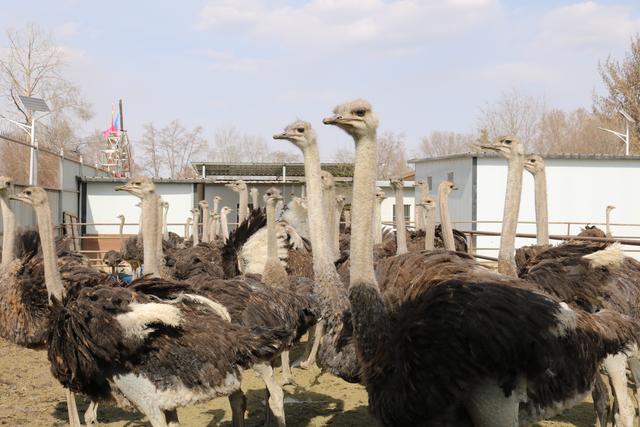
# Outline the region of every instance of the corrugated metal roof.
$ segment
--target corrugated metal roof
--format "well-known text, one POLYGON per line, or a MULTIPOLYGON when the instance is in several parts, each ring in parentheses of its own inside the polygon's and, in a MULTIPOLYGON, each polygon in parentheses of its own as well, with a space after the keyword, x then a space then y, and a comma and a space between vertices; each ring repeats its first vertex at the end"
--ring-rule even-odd
MULTIPOLYGON (((551 154, 541 155, 545 159, 566 159, 589 160, 640 160, 640 155, 632 155, 628 156, 608 154, 593 154, 571 153, 557 153, 555 154, 551 154)), ((470 152, 466 153, 462 153, 440 156, 410 159, 406 162, 411 163, 416 163, 426 161, 434 161, 461 158, 495 158, 499 157, 496 153, 488 152, 470 152)))
MULTIPOLYGON (((304 177, 304 163, 229 163, 207 162, 193 162, 192 165, 201 176, 203 167, 206 177, 247 177, 251 176, 272 177, 281 177, 283 174, 283 168, 286 168, 286 177, 304 177)), ((353 164, 349 163, 322 163, 321 168, 329 172, 335 177, 353 177, 353 164)))

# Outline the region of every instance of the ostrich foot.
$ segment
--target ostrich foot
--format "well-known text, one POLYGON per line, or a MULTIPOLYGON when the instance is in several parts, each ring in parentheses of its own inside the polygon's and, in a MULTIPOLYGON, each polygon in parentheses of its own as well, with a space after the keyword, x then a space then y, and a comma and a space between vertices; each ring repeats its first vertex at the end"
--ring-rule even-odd
POLYGON ((282 352, 281 357, 282 373, 283 377, 280 384, 283 385, 294 385, 296 384, 291 372, 289 356, 289 350, 282 352))
POLYGON ((91 401, 87 409, 84 414, 84 421, 87 426, 96 425, 98 424, 98 418, 97 414, 98 402, 92 401, 91 401))

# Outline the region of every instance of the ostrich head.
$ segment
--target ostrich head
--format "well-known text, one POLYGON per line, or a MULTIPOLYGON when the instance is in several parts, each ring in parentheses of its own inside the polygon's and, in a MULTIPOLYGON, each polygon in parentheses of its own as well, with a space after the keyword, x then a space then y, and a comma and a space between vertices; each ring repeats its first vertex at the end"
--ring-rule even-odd
POLYGON ((117 216, 118 219, 122 221, 126 220, 125 219, 125 216, 122 214, 121 214, 117 216))
POLYGON ((214 202, 216 202, 217 200, 217 202, 221 201, 221 197, 217 195, 213 197, 214 202))
POLYGON ((198 211, 200 210, 193 208, 195 209, 191 209, 190 212, 192 214, 193 218, 197 218, 196 217, 199 213, 198 211))
POLYGON ((324 190, 328 190, 333 189, 335 185, 335 181, 333 175, 330 173, 326 171, 321 171, 321 180, 322 186, 324 190))
POLYGON ((608 212, 610 212, 615 209, 616 209, 616 207, 612 205, 608 205, 606 208, 607 213, 608 212))
POLYGON ((438 190, 439 194, 443 194, 444 196, 448 196, 451 192, 458 189, 453 182, 446 180, 440 183, 438 190))
POLYGON ((323 119, 324 124, 337 126, 355 138, 364 137, 374 137, 379 123, 377 115, 373 112, 371 104, 365 100, 360 99, 339 105, 334 109, 334 115, 323 119))
POLYGON ((252 187, 250 190, 250 194, 253 198, 255 194, 256 195, 257 195, 259 191, 256 187, 252 187))
POLYGON ((517 138, 513 137, 509 137, 505 136, 500 138, 495 142, 491 144, 482 144, 479 146, 483 149, 493 151, 502 157, 508 160, 519 157, 524 157, 524 147, 517 138))
POLYGON ((423 180, 419 180, 415 182, 414 186, 420 189, 421 192, 428 192, 429 190, 428 182, 423 180))
POLYGON ((375 196, 377 201, 380 203, 387 198, 386 194, 382 188, 378 187, 376 187, 376 191, 375 196))
POLYGON ((209 205, 207 201, 203 200, 198 203, 198 204, 200 208, 204 209, 208 209, 209 205))
POLYGON ((336 198, 336 202, 338 206, 343 206, 346 202, 346 197, 343 195, 337 195, 336 198))
POLYGON ((186 219, 186 223, 188 224, 192 224, 193 222, 193 218, 189 217, 186 219))
POLYGON ((527 171, 534 175, 538 173, 543 171, 545 166, 544 161, 542 157, 538 155, 529 155, 525 160, 524 166, 527 171))
POLYGON ((220 215, 224 215, 225 216, 232 212, 232 211, 233 210, 226 206, 223 206, 220 211, 220 215))
POLYGON ((428 195, 423 198, 419 204, 419 206, 422 206, 425 210, 429 211, 431 210, 435 210, 436 204, 435 205, 435 200, 432 196, 428 195))
POLYGON ((247 186, 245 182, 242 180, 237 180, 231 183, 225 184, 225 186, 230 188, 234 191, 238 193, 247 190, 247 186))
POLYGON ((310 123, 298 120, 287 126, 283 132, 278 134, 272 135, 274 139, 286 140, 292 143, 302 150, 314 144, 316 140, 316 135, 310 123))
POLYGON ((13 183, 12 184, 12 179, 6 176, 1 176, 0 179, 0 192, 5 192, 9 191, 12 187, 13 183))
POLYGON ((396 190, 402 189, 404 185, 404 183, 403 179, 398 177, 395 177, 390 179, 390 185, 396 190))
POLYGON ((269 204, 273 204, 274 207, 279 201, 283 200, 281 193, 277 188, 273 187, 271 187, 266 191, 264 195, 264 199, 265 203, 269 204))
POLYGON ((21 201, 35 207, 44 205, 48 203, 48 197, 46 191, 40 187, 28 187, 20 193, 9 197, 11 198, 9 199, 21 201))
POLYGON ((137 177, 129 180, 125 185, 119 186, 114 189, 117 191, 125 191, 130 193, 137 197, 142 198, 146 195, 151 194, 155 192, 155 186, 150 177, 137 177))

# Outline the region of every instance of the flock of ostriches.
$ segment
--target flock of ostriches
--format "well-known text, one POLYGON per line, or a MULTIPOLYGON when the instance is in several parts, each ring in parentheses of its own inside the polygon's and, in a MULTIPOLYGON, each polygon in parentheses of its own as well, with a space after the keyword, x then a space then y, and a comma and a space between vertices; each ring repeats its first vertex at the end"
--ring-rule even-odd
POLYGON ((577 239, 555 246, 548 245, 545 166, 540 156, 526 156, 519 141, 508 137, 480 147, 498 153, 508 161, 508 179, 497 273, 475 261, 467 252, 465 236, 450 226, 446 197, 456 187, 447 180, 439 185, 437 202, 423 182, 417 230, 405 232, 401 180, 392 180, 398 202, 396 233, 382 230, 379 206, 385 194, 375 187, 378 118, 368 102, 359 100, 340 105, 322 123, 340 128, 354 138, 356 153, 350 216, 342 215, 345 198, 336 195, 332 176, 321 170, 315 132, 309 123, 298 120, 273 137, 295 144, 304 155, 307 196, 293 199, 279 216, 277 207, 282 198, 275 188, 264 193, 264 209, 258 208, 258 194, 240 181, 230 185, 240 196, 240 225, 228 234, 227 208, 200 202, 191 219, 185 238, 166 232, 166 207, 149 178, 135 178, 118 188, 140 198, 141 234, 121 241, 122 251, 109 253, 105 260, 114 266, 125 259, 135 271, 142 263, 144 274, 128 284, 90 266, 86 258, 67 249, 64 240, 55 240, 46 191, 35 186, 13 195, 10 178, 0 180, 0 200, 4 227, 0 287, 0 336, 22 346, 47 349, 53 375, 66 389, 70 425, 81 425, 73 393, 85 393, 92 402, 84 416, 86 424, 97 423, 97 404, 106 399, 140 410, 154 427, 178 425, 177 407, 228 395, 234 426, 244 426, 246 401, 241 388, 243 372, 252 368, 266 383, 269 422, 286 425, 282 384, 293 382, 288 351, 305 332, 311 336, 302 369, 316 362, 323 371, 366 386, 371 414, 384 426, 519 426, 555 416, 593 393, 598 422, 630 427, 635 424, 637 395, 628 393, 628 384, 639 385, 638 341, 640 336, 640 263, 624 255, 618 245, 577 239), (535 175, 538 245, 515 249, 515 237, 524 169, 535 175), (17 231, 9 200, 31 204, 37 217, 38 231, 17 231), (277 357, 281 359, 284 379, 275 380, 272 367, 277 357), (436 202, 439 206, 441 225, 435 226, 436 202), (615 400, 609 402, 608 380, 615 400), (255 209, 247 210, 250 195, 255 209))

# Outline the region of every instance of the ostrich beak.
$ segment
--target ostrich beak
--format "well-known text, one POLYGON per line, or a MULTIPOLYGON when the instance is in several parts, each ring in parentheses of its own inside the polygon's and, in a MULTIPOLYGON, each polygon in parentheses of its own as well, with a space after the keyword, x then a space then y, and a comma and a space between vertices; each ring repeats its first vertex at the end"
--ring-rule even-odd
POLYGON ((459 188, 458 187, 454 185, 455 186, 451 189, 453 190, 456 191, 454 190, 459 190, 459 188))
POLYGON ((28 203, 30 202, 30 198, 22 193, 18 193, 20 194, 10 195, 9 198, 11 200, 19 201, 23 202, 28 203))
POLYGON ((328 125, 335 125, 341 122, 342 119, 343 121, 343 116, 341 115, 332 115, 334 116, 327 117, 322 120, 323 124, 328 125))
POLYGON ((281 132, 283 133, 278 133, 273 135, 273 139, 278 140, 288 139, 288 136, 286 132, 281 132))
POLYGON ((128 183, 123 185, 117 186, 113 189, 116 191, 129 191, 130 189, 130 187, 128 183))

